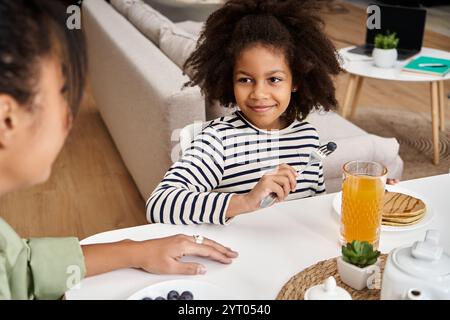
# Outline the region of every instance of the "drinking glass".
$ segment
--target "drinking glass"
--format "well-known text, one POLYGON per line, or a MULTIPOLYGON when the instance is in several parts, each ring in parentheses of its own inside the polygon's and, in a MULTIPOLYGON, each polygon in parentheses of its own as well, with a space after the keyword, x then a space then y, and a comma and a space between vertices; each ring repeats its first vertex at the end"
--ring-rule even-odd
POLYGON ((343 174, 342 197, 341 221, 340 239, 342 246, 354 240, 367 241, 372 244, 374 248, 378 248, 382 216, 383 203, 387 173, 387 169, 379 163, 366 161, 350 161, 343 166, 344 176, 343 174))

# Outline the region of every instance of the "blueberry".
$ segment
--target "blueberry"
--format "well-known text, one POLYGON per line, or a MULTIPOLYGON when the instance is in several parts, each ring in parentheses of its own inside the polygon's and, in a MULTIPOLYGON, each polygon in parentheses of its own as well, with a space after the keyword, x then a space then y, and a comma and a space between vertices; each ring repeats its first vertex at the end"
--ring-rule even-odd
POLYGON ((149 297, 146 297, 142 298, 142 300, 153 300, 153 299, 149 297))
POLYGON ((171 290, 167 295, 167 300, 178 300, 179 296, 179 295, 178 291, 174 290, 171 290))
POLYGON ((179 300, 193 300, 193 294, 189 291, 184 291, 180 296, 179 300))
POLYGON ((156 300, 166 300, 164 297, 160 296, 159 296, 154 299, 156 300))

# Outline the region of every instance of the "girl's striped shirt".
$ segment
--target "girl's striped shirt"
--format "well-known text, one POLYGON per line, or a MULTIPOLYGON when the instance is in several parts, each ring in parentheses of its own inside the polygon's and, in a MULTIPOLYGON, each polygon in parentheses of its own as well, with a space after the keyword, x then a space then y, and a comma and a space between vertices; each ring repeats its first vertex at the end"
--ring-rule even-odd
MULTIPOLYGON (((244 194, 249 192, 257 183, 263 175, 273 170, 282 163, 288 164, 297 170, 302 169, 307 163, 311 151, 319 146, 319 137, 314 127, 307 122, 295 121, 285 129, 268 131, 257 128, 248 121, 241 112, 237 111, 232 115, 219 118, 210 122, 192 142, 191 147, 186 150, 180 160, 173 164, 149 198, 146 204, 147 220, 152 223, 156 222, 176 224, 197 224, 202 223, 227 224, 226 211, 233 194, 244 194)), ((308 197, 325 192, 322 164, 316 164, 306 168, 297 178, 297 189, 288 196, 286 200, 308 197)))

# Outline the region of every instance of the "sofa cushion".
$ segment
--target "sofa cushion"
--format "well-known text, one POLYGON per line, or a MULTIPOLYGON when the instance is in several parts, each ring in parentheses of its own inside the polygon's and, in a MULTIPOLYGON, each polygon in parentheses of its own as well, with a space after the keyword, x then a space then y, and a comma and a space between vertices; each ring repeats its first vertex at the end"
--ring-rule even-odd
MULTIPOLYGON (((399 149, 399 144, 395 138, 385 138, 370 134, 365 134, 363 135, 350 137, 341 139, 333 138, 338 147, 335 152, 328 156, 324 161, 325 175, 325 179, 338 178, 342 177, 342 168, 345 163, 352 160, 371 161, 379 162, 386 166, 388 170, 388 177, 398 176, 395 168, 389 168, 390 164, 395 165, 399 149)), ((321 137, 321 143, 325 143, 330 140, 325 140, 321 137)))
POLYGON ((128 17, 129 10, 134 4, 143 2, 141 1, 143 0, 111 0, 111 5, 126 18, 128 17))
POLYGON ((176 26, 193 35, 197 38, 199 38, 201 32, 204 26, 204 24, 203 22, 199 22, 188 20, 187 21, 183 21, 181 22, 175 23, 176 26))
MULTIPOLYGON (((163 27, 160 34, 159 45, 161 51, 165 54, 181 69, 182 69, 185 62, 190 55, 194 50, 196 48, 197 38, 176 26, 172 25, 163 27)), ((189 75, 189 71, 185 72, 189 75)))
POLYGON ((328 140, 339 139, 362 135, 367 134, 366 132, 341 116, 334 112, 314 111, 308 115, 306 121, 312 123, 316 128, 319 134, 320 140, 328 140))
POLYGON ((143 34, 154 43, 159 46, 160 33, 163 28, 168 28, 173 27, 173 23, 165 17, 145 3, 137 2, 129 9, 128 16, 129 21, 143 34))
POLYGON ((164 54, 181 69, 182 69, 186 60, 195 48, 199 33, 201 29, 202 23, 188 21, 181 23, 182 27, 187 28, 191 31, 186 31, 182 28, 177 26, 160 13, 147 4, 139 0, 115 0, 113 5, 144 35, 159 47, 164 54))

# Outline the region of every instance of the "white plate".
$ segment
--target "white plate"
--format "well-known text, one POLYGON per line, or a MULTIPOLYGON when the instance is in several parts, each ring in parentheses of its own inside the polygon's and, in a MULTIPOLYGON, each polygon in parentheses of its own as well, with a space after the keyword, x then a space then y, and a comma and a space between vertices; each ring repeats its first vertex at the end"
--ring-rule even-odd
POLYGON ((181 280, 173 280, 160 282, 146 287, 138 291, 129 297, 128 300, 141 300, 145 297, 149 297, 153 299, 160 296, 166 299, 168 293, 172 290, 176 290, 181 295, 183 291, 190 291, 193 295, 193 300, 230 300, 231 296, 226 294, 222 288, 207 282, 179 279, 181 280))
MULTIPOLYGON (((386 185, 386 190, 392 192, 397 192, 412 196, 417 198, 421 200, 425 203, 426 207, 426 211, 425 215, 420 222, 415 224, 401 227, 397 226, 390 226, 382 225, 381 230, 382 231, 396 232, 403 231, 408 231, 421 228, 425 226, 431 222, 434 217, 434 212, 429 201, 421 195, 417 194, 412 191, 396 186, 386 185)), ((333 207, 335 212, 340 216, 341 214, 341 210, 342 192, 338 192, 333 200, 333 207)))

